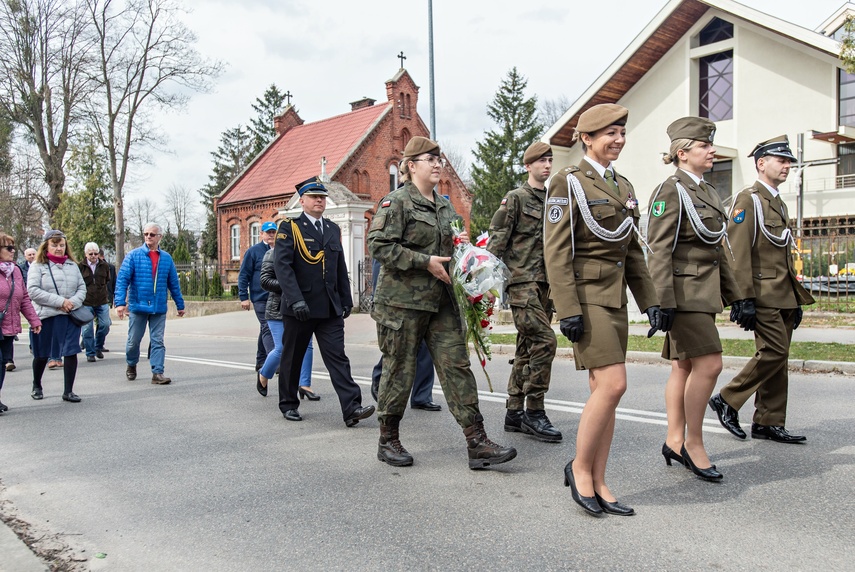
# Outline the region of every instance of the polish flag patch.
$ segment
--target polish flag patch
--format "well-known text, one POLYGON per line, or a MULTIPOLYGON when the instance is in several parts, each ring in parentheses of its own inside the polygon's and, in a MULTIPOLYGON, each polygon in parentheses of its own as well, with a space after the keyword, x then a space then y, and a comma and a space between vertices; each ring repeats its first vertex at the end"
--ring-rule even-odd
POLYGON ((389 207, 391 204, 391 200, 387 200, 380 204, 382 208, 389 207))

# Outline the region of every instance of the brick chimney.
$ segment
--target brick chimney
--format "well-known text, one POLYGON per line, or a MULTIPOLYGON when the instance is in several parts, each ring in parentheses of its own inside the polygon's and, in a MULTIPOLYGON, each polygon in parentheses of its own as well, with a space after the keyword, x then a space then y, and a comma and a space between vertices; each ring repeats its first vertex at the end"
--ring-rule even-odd
POLYGON ((376 100, 370 98, 366 96, 356 101, 350 103, 351 107, 351 111, 355 111, 361 109, 373 106, 376 100))
POLYGON ((274 128, 277 136, 281 136, 292 128, 303 124, 304 120, 300 118, 296 110, 293 105, 289 104, 279 116, 274 117, 274 128))

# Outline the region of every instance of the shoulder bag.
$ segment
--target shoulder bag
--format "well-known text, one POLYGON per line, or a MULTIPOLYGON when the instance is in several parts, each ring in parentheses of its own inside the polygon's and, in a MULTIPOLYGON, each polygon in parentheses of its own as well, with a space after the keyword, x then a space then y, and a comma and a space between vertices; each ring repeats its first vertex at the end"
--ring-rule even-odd
MULTIPOLYGON (((71 310, 68 314, 70 320, 77 326, 83 326, 93 321, 95 317, 94 311, 91 307, 85 306, 79 306, 81 307, 71 310)), ((50 266, 50 262, 47 264, 57 295, 60 295, 50 266)))

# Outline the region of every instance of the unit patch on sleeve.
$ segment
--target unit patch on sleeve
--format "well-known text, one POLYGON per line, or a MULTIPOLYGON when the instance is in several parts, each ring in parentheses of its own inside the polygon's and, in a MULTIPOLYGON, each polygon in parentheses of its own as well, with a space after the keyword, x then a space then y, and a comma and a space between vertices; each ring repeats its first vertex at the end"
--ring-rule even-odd
POLYGON ((547 217, 550 223, 558 223, 562 219, 563 215, 563 207, 555 205, 550 207, 547 214, 547 217))
POLYGON ((735 209, 733 214, 732 219, 734 223, 739 224, 743 222, 745 218, 745 209, 735 209))
POLYGON ((651 214, 655 217, 659 217, 663 215, 665 211, 666 205, 665 201, 657 201, 652 204, 651 214))
POLYGON ((381 207, 384 208, 389 207, 391 204, 391 200, 387 200, 381 203, 381 207))

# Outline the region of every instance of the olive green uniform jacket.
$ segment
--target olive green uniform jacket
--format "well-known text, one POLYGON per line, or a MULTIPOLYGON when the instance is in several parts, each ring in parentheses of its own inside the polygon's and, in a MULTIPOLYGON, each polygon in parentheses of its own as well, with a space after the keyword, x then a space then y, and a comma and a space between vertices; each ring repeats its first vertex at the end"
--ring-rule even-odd
POLYGON ((708 192, 703 190, 685 171, 678 168, 674 176, 670 176, 651 196, 647 232, 647 239, 650 249, 648 253, 648 265, 662 308, 675 308, 680 311, 691 312, 717 313, 734 301, 742 298, 729 263, 731 254, 723 240, 713 245, 708 244, 698 237, 681 202, 676 185, 680 183, 687 192, 703 225, 711 231, 719 231, 727 222, 727 214, 715 189, 707 181, 708 192))

